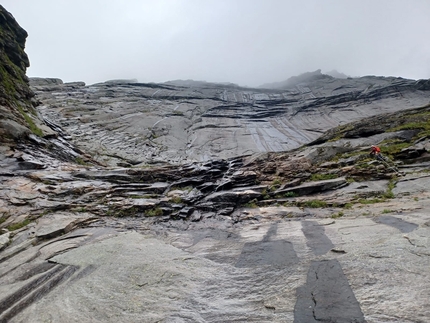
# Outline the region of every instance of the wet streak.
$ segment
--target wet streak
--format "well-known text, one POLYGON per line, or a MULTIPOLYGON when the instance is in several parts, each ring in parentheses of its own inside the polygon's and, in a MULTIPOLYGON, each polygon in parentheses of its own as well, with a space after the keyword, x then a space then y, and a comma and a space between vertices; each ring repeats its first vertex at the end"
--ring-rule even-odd
POLYGON ((418 228, 418 225, 413 223, 408 222, 396 217, 395 217, 387 215, 383 216, 380 216, 373 220, 377 223, 388 225, 397 229, 403 233, 406 233, 411 232, 418 228))
POLYGON ((323 261, 314 261, 312 262, 307 275, 307 281, 305 285, 297 289, 297 299, 294 311, 294 323, 316 323, 320 322, 351 323, 366 323, 359 304, 346 278, 338 261, 336 260, 325 260, 323 261))
POLYGON ((334 246, 330 239, 326 236, 324 227, 320 225, 315 221, 302 221, 302 230, 307 240, 306 243, 309 248, 313 251, 315 255, 322 255, 334 248, 334 246))

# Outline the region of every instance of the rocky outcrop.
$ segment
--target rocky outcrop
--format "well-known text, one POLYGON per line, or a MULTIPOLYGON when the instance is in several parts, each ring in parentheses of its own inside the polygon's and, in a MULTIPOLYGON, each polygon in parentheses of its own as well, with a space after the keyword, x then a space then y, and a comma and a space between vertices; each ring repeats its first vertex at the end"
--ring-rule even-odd
MULTIPOLYGON (((73 141, 81 149, 91 153, 95 160, 109 166, 164 163, 175 164, 205 161, 220 158, 226 159, 248 154, 291 150, 313 141, 333 127, 368 117, 422 106, 428 103, 428 90, 418 81, 389 77, 369 77, 341 79, 328 76, 317 71, 300 77, 287 87, 276 89, 262 89, 242 88, 235 85, 185 81, 175 81, 161 84, 120 81, 102 83, 86 86, 76 83, 43 85, 40 80, 32 87, 43 104, 38 110, 44 117, 59 125, 68 133, 74 133, 73 141)), ((382 133, 384 129, 368 126, 367 136, 382 133)))
POLYGON ((0 6, 0 110, 0 137, 2 141, 14 140, 25 137, 32 131, 37 132, 36 119, 37 112, 34 108, 35 102, 33 99, 34 95, 29 87, 27 75, 25 75, 26 69, 29 65, 29 61, 24 49, 27 35, 26 31, 21 28, 10 13, 0 6))

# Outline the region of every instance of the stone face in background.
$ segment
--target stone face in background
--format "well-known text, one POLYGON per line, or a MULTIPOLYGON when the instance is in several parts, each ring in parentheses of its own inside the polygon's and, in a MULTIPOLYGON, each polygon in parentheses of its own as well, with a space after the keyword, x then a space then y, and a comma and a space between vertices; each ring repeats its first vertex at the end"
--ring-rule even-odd
POLYGON ((21 28, 11 14, 0 5, 0 113, 1 117, 0 134, 0 142, 10 141, 25 137, 31 132, 29 122, 29 120, 37 119, 32 100, 34 96, 28 85, 28 79, 25 73, 29 63, 28 57, 24 51, 27 32, 21 28))
MULTIPOLYGON (((258 88, 244 88, 236 85, 189 81, 175 81, 158 84, 121 80, 84 86, 79 83, 67 83, 38 80, 31 81, 32 87, 43 104, 38 110, 44 117, 58 124, 68 133, 73 134, 73 142, 83 150, 90 152, 97 161, 110 166, 163 163, 177 164, 196 161, 205 161, 217 158, 231 158, 237 156, 263 152, 276 152, 294 149, 315 140, 328 129, 360 119, 422 106, 428 103, 429 91, 418 81, 389 77, 368 77, 341 79, 322 74, 318 71, 299 76, 272 89, 258 88)), ((375 122, 366 129, 362 127, 359 134, 351 131, 348 138, 377 135, 385 132, 375 122)))

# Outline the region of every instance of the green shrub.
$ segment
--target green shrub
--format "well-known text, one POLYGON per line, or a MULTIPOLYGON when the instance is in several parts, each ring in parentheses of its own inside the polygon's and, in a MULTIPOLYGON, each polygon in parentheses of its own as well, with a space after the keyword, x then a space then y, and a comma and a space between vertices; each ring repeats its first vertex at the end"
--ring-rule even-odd
POLYGON ((24 118, 28 125, 30 130, 36 135, 41 137, 43 134, 42 130, 38 128, 31 117, 26 113, 24 111, 21 106, 18 105, 18 110, 24 118))
POLYGON ((358 200, 359 203, 364 204, 373 204, 383 202, 385 201, 385 199, 381 199, 376 198, 372 199, 362 199, 358 200))
POLYGON ((351 209, 353 205, 352 203, 347 203, 342 207, 345 209, 351 209))
POLYGON ((145 211, 145 215, 149 217, 159 216, 163 215, 163 210, 161 208, 158 207, 145 211))
POLYGON ((80 157, 76 157, 75 159, 75 163, 83 166, 89 165, 80 157))
POLYGON ((31 223, 31 220, 29 219, 25 219, 25 220, 19 223, 12 224, 7 227, 8 230, 10 231, 14 231, 24 227, 30 223, 31 223))
POLYGON ((265 199, 269 199, 271 198, 267 191, 267 189, 263 189, 261 193, 264 200, 265 199))
POLYGON ((325 201, 317 200, 310 200, 305 202, 304 201, 304 206, 311 208, 322 208, 327 207, 327 203, 325 201))
POLYGON ((344 216, 344 213, 340 211, 341 212, 336 213, 331 216, 331 218, 338 218, 344 216))
POLYGON ((171 198, 170 201, 171 202, 177 204, 181 204, 183 202, 181 197, 177 196, 175 196, 171 198))
POLYGON ((387 190, 383 195, 384 199, 385 198, 391 199, 395 197, 393 191, 392 193, 393 188, 395 188, 396 183, 396 179, 392 179, 388 184, 388 186, 387 190))
POLYGON ((318 174, 312 174, 310 180, 313 181, 327 180, 336 178, 339 177, 335 174, 322 174, 316 173, 318 174))
POLYGON ((249 203, 244 204, 244 207, 249 208, 256 208, 258 207, 257 202, 258 202, 257 199, 254 199, 248 202, 249 203))
POLYGON ((381 146, 381 153, 385 154, 386 155, 391 155, 399 153, 401 150, 410 146, 411 146, 411 143, 405 142, 399 142, 390 144, 382 145, 381 146))
POLYGON ((287 198, 290 197, 296 197, 297 195, 295 192, 291 191, 289 192, 284 193, 284 194, 283 196, 287 198))

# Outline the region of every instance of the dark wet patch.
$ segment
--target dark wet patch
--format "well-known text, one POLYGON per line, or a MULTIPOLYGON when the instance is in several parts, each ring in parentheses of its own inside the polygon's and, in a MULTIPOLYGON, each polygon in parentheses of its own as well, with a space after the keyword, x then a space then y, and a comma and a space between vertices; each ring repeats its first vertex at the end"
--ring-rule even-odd
POLYGON ((335 247, 334 246, 330 239, 326 236, 324 226, 319 225, 316 221, 302 221, 302 230, 307 240, 306 243, 309 248, 313 251, 315 255, 321 255, 325 254, 335 247))
POLYGON ((236 263, 236 267, 256 267, 264 265, 281 266, 290 266, 298 263, 299 259, 295 251, 291 242, 284 240, 277 240, 275 241, 261 241, 245 243, 240 256, 236 263))
POLYGON ((91 264, 91 265, 88 266, 81 270, 69 280, 69 283, 72 283, 85 277, 89 275, 94 272, 97 268, 96 266, 91 264))
POLYGON ((377 223, 388 225, 397 229, 403 233, 406 233, 411 232, 418 228, 418 225, 413 223, 408 222, 403 220, 402 219, 387 215, 383 216, 380 216, 373 220, 377 223))
POLYGON ((215 240, 221 241, 230 240, 239 240, 240 236, 232 232, 230 232, 226 230, 214 229, 204 229, 206 230, 194 231, 193 232, 193 245, 194 245, 198 243, 202 240, 209 238, 215 240))
POLYGON ((36 275, 47 271, 56 265, 55 263, 51 263, 46 261, 46 262, 41 263, 29 269, 22 275, 15 280, 19 281, 23 281, 28 279, 36 275))
POLYGON ((308 272, 306 285, 297 289, 297 299, 294 311, 294 323, 316 323, 321 322, 352 323, 366 323, 359 304, 346 278, 338 261, 336 260, 325 260, 323 261, 313 261, 308 272))

